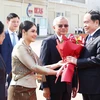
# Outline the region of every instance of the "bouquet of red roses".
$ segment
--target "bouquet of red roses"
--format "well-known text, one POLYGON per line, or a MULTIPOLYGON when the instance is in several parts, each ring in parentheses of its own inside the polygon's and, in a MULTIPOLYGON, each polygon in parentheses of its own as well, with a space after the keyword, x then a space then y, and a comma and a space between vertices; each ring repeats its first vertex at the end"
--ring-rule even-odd
MULTIPOLYGON (((67 37, 64 35, 62 35, 62 41, 60 42, 57 41, 57 47, 56 45, 58 52, 59 52, 61 57, 63 60, 64 62, 67 56, 72 56, 78 58, 82 49, 84 45, 84 38, 81 36, 75 36, 72 34, 71 34, 67 37)), ((58 78, 62 71, 62 73, 61 78, 61 82, 68 82, 68 83, 72 82, 73 72, 74 74, 74 69, 75 65, 70 63, 68 63, 68 64, 61 67, 56 76, 57 77, 55 82, 56 82, 58 78), (63 69, 63 73, 62 70, 62 68, 63 69)))

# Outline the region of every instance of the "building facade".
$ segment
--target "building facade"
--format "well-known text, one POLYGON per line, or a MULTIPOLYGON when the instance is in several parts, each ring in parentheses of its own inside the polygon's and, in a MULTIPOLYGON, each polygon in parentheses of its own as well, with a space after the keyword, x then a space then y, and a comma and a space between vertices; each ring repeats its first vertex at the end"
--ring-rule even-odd
POLYGON ((96 10, 100 11, 100 0, 86 0, 87 9, 90 10, 96 10))
POLYGON ((69 21, 69 33, 73 33, 75 32, 75 28, 82 28, 83 26, 83 17, 87 10, 86 8, 86 4, 82 2, 85 0, 72 0, 74 1, 68 0, 49 0, 48 9, 48 25, 50 29, 48 31, 49 33, 53 33, 52 24, 53 19, 57 16, 62 15, 67 17, 69 21), (77 1, 82 1, 81 3, 77 1))
POLYGON ((49 34, 53 34, 54 32, 52 28, 52 23, 54 18, 61 15, 67 17, 69 21, 69 33, 74 33, 75 29, 75 27, 83 27, 83 16, 86 11, 87 10, 86 5, 84 0, 0 0, 0 5, 1 3, 0 10, 1 14, 0 15, 0 19, 5 25, 6 27, 6 17, 9 13, 13 12, 18 14, 20 17, 21 21, 28 20, 29 20, 36 23, 38 31, 38 35, 41 36, 47 35, 49 34))

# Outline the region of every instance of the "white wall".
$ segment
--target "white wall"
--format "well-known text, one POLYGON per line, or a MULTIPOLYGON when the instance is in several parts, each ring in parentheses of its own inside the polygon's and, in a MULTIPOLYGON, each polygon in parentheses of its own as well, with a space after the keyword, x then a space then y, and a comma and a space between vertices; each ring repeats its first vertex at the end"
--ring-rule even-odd
POLYGON ((93 10, 91 9, 98 10, 100 11, 100 0, 86 0, 87 8, 89 10, 93 10))

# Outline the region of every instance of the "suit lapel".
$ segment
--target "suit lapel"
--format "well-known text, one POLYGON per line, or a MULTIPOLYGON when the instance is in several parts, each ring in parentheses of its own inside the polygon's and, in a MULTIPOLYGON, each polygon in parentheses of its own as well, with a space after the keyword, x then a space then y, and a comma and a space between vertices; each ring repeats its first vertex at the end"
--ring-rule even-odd
POLYGON ((51 39, 53 40, 53 44, 54 42, 56 46, 57 44, 57 42, 56 42, 58 38, 56 34, 55 34, 51 36, 51 39))
MULTIPOLYGON (((100 29, 96 31, 92 38, 93 39, 89 41, 86 45, 86 46, 91 45, 95 42, 93 41, 95 41, 100 38, 100 29)), ((87 38, 87 37, 86 36, 86 38, 87 38)))
POLYGON ((54 39, 58 39, 57 35, 55 33, 54 35, 54 39))
POLYGON ((6 33, 7 42, 10 47, 13 48, 10 37, 8 31, 6 33))
POLYGON ((54 38, 53 36, 54 40, 56 40, 56 45, 57 43, 57 39, 60 43, 60 41, 56 34, 54 34, 54 38))

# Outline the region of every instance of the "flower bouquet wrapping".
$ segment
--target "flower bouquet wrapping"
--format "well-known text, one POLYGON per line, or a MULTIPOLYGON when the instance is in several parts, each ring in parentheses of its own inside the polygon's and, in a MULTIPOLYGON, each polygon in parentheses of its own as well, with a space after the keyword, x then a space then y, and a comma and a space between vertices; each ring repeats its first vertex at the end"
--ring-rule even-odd
MULTIPOLYGON (((57 40, 57 46, 56 47, 58 51, 59 52, 61 57, 63 60, 64 61, 65 61, 67 56, 72 56, 78 58, 82 49, 84 45, 84 38, 81 36, 75 36, 72 34, 71 34, 67 37, 64 35, 62 35, 62 42, 58 42, 57 40)), ((56 76, 57 77, 55 81, 56 82, 60 74, 61 74, 61 82, 65 82, 70 83, 72 82, 72 79, 74 72, 75 65, 71 63, 68 63, 68 64, 61 67, 56 76), (63 70, 63 72, 61 71, 63 70), (61 73, 62 72, 62 75, 61 73)))

